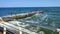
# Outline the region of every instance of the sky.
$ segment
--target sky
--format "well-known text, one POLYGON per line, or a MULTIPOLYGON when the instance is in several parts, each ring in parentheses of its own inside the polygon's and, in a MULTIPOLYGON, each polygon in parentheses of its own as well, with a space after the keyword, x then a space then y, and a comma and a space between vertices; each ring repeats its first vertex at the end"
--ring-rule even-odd
POLYGON ((60 0, 0 0, 0 7, 60 7, 60 0))

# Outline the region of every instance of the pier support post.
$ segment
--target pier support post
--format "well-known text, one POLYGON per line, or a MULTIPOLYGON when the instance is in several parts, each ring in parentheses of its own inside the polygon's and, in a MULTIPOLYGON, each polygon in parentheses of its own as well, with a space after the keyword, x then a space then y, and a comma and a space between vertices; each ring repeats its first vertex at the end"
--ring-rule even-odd
MULTIPOLYGON (((22 34, 22 31, 19 31, 19 34, 22 34)), ((19 29, 20 30, 22 30, 20 26, 19 29)))
POLYGON ((6 34, 6 27, 4 27, 3 34, 6 34))
POLYGON ((20 27, 19 26, 19 22, 17 22, 18 27, 20 31, 19 30, 19 34, 22 34, 22 30, 21 32, 22 28, 20 27))
POLYGON ((60 34, 60 29, 57 29, 57 33, 58 31, 59 33, 60 34))
POLYGON ((60 32, 58 33, 60 34, 60 32))
MULTIPOLYGON (((4 24, 3 30, 3 34, 6 34, 6 28, 4 24)), ((0 20, 2 21, 2 24, 4 22, 2 18, 0 16, 0 20)))

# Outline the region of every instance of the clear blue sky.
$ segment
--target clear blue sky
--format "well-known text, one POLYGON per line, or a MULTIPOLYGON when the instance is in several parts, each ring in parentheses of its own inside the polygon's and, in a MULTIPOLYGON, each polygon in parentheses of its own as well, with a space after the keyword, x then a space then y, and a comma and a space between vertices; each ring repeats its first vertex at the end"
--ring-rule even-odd
POLYGON ((60 0, 0 0, 0 7, 58 7, 59 6, 60 8, 60 0))

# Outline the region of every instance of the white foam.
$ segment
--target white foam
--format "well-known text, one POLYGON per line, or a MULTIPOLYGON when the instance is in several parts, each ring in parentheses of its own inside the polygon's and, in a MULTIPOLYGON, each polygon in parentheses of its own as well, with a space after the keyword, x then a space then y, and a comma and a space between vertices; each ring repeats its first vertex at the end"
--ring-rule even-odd
POLYGON ((57 29, 58 32, 60 32, 60 29, 57 29))

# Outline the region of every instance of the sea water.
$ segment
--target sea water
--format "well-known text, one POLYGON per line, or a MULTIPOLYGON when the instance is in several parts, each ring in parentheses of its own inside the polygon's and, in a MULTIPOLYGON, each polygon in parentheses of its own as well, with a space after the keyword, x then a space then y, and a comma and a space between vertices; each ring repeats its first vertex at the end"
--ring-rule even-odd
MULTIPOLYGON (((46 24, 46 26, 50 26, 60 28, 60 7, 14 7, 6 8, 8 7, 4 8, 0 8, 0 17, 8 15, 18 14, 25 13, 33 12, 38 11, 43 11, 44 13, 45 14, 41 14, 35 15, 27 19, 24 20, 29 21, 31 21, 32 22, 41 24, 45 26, 46 24)), ((46 34, 57 34, 57 32, 54 32, 53 30, 53 32, 47 29, 40 29, 46 34)), ((35 28, 36 28, 36 27, 35 26, 35 28)), ((33 29, 32 28, 32 30, 33 30, 33 29)), ((40 30, 39 29, 39 31, 40 31, 40 30)))
POLYGON ((26 13, 38 11, 43 11, 44 13, 45 14, 36 15, 32 17, 29 19, 27 20, 37 22, 43 24, 41 25, 46 25, 55 27, 60 28, 60 7, 17 7, 13 8, 15 7, 11 7, 9 8, 0 8, 0 17, 8 15, 18 14, 22 13, 26 13))

